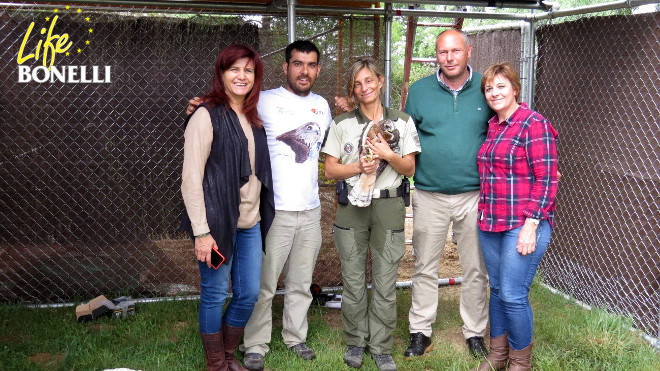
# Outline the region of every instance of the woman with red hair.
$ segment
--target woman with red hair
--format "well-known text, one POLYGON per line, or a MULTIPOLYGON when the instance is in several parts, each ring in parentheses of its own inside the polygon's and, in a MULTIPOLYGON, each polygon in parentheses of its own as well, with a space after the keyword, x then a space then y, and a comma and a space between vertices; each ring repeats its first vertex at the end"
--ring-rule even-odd
POLYGON ((186 209, 182 226, 191 235, 200 272, 201 290, 199 313, 199 326, 208 370, 239 370, 243 369, 234 358, 235 351, 258 297, 264 240, 274 217, 274 204, 270 161, 265 132, 258 115, 257 106, 263 78, 263 64, 255 50, 246 45, 230 45, 221 51, 216 61, 211 91, 203 98, 203 102, 189 118, 186 125, 181 189, 186 209), (232 284, 232 298, 223 315, 223 307, 228 294, 230 275, 232 284))

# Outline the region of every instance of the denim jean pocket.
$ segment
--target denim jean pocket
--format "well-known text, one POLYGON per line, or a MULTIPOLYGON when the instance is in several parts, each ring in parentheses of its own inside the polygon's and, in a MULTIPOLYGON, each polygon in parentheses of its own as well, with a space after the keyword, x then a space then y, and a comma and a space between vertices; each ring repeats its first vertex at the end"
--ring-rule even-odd
POLYGON ((335 224, 333 225, 333 229, 335 244, 340 256, 341 261, 350 261, 356 257, 357 253, 355 237, 355 232, 354 228, 349 228, 341 227, 335 224))
POLYGON ((397 230, 388 230, 382 254, 383 258, 388 262, 393 264, 399 262, 405 253, 406 250, 405 245, 405 229, 399 229, 397 230))

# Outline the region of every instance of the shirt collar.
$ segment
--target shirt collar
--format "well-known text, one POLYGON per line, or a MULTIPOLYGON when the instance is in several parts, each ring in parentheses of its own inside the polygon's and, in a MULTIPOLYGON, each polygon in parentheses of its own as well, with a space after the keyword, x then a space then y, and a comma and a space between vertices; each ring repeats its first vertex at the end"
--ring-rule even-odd
MULTIPOLYGON (((356 107, 355 113, 358 124, 365 124, 370 122, 371 121, 361 110, 359 105, 358 103, 357 109, 356 107)), ((383 120, 390 119, 389 109, 384 106, 382 106, 383 110, 383 120)))
POLYGON ((442 73, 440 67, 436 73, 436 77, 439 83, 442 86, 453 93, 457 93, 461 91, 463 89, 471 82, 473 75, 473 71, 470 65, 468 65, 467 68, 469 75, 465 82, 457 89, 455 90, 451 88, 441 79, 441 75, 442 73))
POLYGON ((506 123, 506 125, 510 126, 517 122, 521 121, 520 116, 526 117, 529 110, 530 110, 528 106, 525 102, 521 102, 519 106, 510 117, 503 121, 499 122, 497 114, 491 118, 490 123, 497 124, 506 123))

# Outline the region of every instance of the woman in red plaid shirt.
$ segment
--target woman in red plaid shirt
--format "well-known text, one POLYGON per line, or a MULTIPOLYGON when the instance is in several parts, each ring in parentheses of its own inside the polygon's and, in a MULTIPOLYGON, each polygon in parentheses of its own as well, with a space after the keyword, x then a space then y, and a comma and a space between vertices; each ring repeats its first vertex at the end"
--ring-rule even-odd
POLYGON ((548 120, 519 101, 521 86, 517 72, 510 63, 501 63, 490 66, 482 76, 481 88, 489 105, 497 114, 489 121, 487 137, 477 155, 480 178, 480 199, 478 209, 479 239, 490 282, 490 302, 489 306, 491 351, 486 360, 480 364, 478 370, 504 369, 509 361, 509 370, 529 370, 531 366, 533 316, 528 296, 530 287, 538 265, 549 244, 554 221, 555 199, 557 188, 557 157, 556 146, 557 132, 548 120))

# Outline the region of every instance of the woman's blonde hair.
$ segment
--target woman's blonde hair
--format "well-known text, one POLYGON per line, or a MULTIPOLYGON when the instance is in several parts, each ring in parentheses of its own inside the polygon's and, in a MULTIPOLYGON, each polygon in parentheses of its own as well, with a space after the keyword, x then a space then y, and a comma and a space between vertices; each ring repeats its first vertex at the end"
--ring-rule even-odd
MULTIPOLYGON (((346 86, 348 100, 355 108, 359 103, 355 101, 354 92, 355 79, 359 71, 366 68, 372 72, 377 78, 380 82, 380 78, 384 78, 384 74, 382 72, 375 59, 368 57, 361 57, 349 68, 348 72, 350 77, 346 86)), ((382 94, 382 88, 381 91, 382 94)))
POLYGON ((503 62, 490 65, 482 75, 481 84, 481 90, 484 95, 485 93, 485 88, 486 84, 493 81, 495 77, 499 75, 509 80, 513 88, 517 93, 515 97, 517 103, 520 103, 521 84, 518 73, 512 64, 508 62, 503 62))

